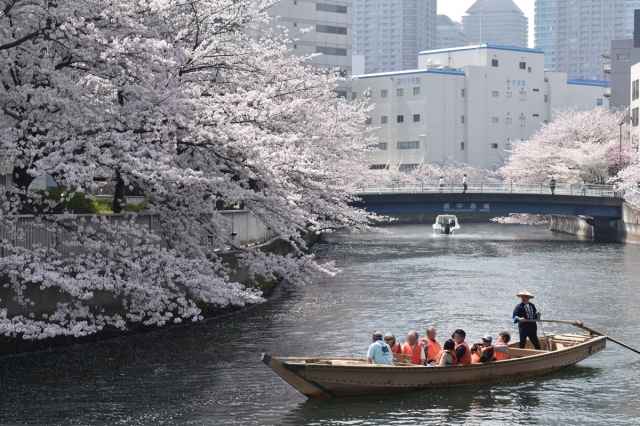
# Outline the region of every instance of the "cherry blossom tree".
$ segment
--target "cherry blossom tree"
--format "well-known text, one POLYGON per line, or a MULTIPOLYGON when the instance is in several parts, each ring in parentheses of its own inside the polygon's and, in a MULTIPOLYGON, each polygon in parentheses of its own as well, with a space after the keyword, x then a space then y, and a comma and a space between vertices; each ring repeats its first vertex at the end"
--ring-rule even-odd
MULTIPOLYGON (((585 111, 570 108, 556 112, 554 121, 545 125, 527 141, 514 141, 508 153, 506 164, 499 170, 505 179, 529 183, 546 183, 552 175, 561 183, 579 183, 583 181, 590 183, 604 183, 614 176, 617 170, 618 157, 613 154, 618 154, 620 123, 624 121, 625 112, 621 110, 607 111, 601 108, 585 111)), ((622 129, 623 134, 629 134, 629 124, 623 124, 622 129)), ((629 155, 624 156, 629 161, 629 155)))
POLYGON ((265 29, 269 19, 265 11, 274 0, 152 0, 136 1, 114 0, 0 0, 0 137, 4 166, 13 168, 13 183, 1 199, 3 213, 0 219, 5 238, 1 241, 0 280, 22 312, 14 315, 0 308, 0 333, 35 339, 63 334, 81 336, 107 327, 126 328, 129 322, 157 324, 200 318, 199 303, 244 305, 261 301, 261 294, 229 279, 230 270, 215 248, 226 247, 236 251, 240 268, 256 281, 280 276, 304 284, 316 273, 336 273, 335 266, 319 264, 306 252, 304 233, 321 233, 340 228, 365 229, 370 216, 348 205, 366 172, 366 151, 374 141, 362 130, 369 108, 364 101, 345 102, 332 91, 345 81, 336 70, 321 70, 305 64, 305 59, 289 56, 291 41, 283 33, 265 29), (114 212, 122 212, 126 188, 135 189, 149 200, 149 212, 158 216, 161 227, 155 231, 137 223, 134 215, 117 222, 98 217, 79 219, 70 212, 52 214, 55 207, 76 193, 92 193, 103 180, 115 187, 114 212), (294 250, 288 255, 267 254, 254 247, 239 246, 227 232, 216 203, 247 207, 294 250), (63 257, 55 247, 24 246, 25 232, 18 226, 20 214, 35 215, 36 225, 54 238, 62 232, 72 236, 60 244, 78 249, 63 257), (47 173, 67 192, 58 200, 28 189, 33 179, 47 173), (65 297, 52 312, 41 313, 30 296, 35 291, 59 291, 65 297), (95 303, 96 296, 107 293, 122 302, 118 314, 107 312, 95 303))

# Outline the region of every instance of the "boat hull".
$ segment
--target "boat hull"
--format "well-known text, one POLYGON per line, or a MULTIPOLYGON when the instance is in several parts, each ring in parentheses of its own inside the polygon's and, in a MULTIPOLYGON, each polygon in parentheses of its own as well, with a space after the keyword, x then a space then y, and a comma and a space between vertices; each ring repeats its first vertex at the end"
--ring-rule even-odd
POLYGON ((606 345, 606 336, 591 337, 583 342, 556 351, 527 351, 533 355, 496 362, 469 365, 429 367, 423 366, 384 366, 364 363, 352 358, 278 358, 263 354, 263 362, 271 368, 289 383, 309 398, 327 398, 392 393, 448 387, 465 386, 520 379, 540 375, 573 365, 604 349, 606 345))

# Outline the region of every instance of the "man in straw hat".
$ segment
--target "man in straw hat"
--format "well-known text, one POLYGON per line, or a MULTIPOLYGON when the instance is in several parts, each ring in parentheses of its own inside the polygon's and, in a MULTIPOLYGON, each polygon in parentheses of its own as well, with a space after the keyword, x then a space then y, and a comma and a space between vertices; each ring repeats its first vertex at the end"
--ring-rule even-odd
POLYGON ((535 348, 536 349, 540 350, 540 345, 537 336, 537 323, 533 322, 525 322, 525 320, 539 319, 542 314, 536 310, 535 304, 528 302, 535 297, 528 291, 523 291, 515 295, 521 298, 522 302, 515 307, 513 314, 513 323, 517 322, 520 336, 520 341, 519 348, 525 348, 527 336, 535 348))

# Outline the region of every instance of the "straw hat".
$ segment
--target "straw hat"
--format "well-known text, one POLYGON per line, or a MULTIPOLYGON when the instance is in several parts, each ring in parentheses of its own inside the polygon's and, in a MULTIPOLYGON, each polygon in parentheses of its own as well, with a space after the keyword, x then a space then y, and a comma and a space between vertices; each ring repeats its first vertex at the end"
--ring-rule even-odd
POLYGON ((527 296, 532 299, 535 297, 529 292, 527 291, 523 291, 515 295, 518 297, 527 296))

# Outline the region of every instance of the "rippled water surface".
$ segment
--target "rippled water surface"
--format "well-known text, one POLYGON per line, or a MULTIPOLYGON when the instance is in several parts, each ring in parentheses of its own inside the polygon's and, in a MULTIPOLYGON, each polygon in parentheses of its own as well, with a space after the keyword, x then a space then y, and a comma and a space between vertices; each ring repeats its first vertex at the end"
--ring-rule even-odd
MULTIPOLYGON (((215 425, 229 424, 284 425, 541 424, 640 424, 640 356, 610 343, 606 350, 573 367, 537 378, 483 386, 323 401, 308 401, 260 362, 260 352, 283 356, 325 355, 364 356, 374 329, 402 336, 416 328, 422 336, 427 325, 435 325, 442 338, 456 328, 463 328, 472 342, 484 334, 508 330, 518 337, 510 319, 518 290, 527 289, 536 295, 534 302, 546 318, 578 319, 635 347, 640 347, 640 247, 586 242, 549 232, 546 226, 464 225, 459 236, 436 236, 425 226, 390 226, 388 234, 332 235, 314 249, 321 261, 335 261, 344 272, 337 277, 320 279, 315 285, 301 288, 282 284, 268 302, 254 309, 205 323, 136 337, 0 359, 0 420, 2 424, 146 424, 215 425)), ((543 332, 575 331, 567 326, 545 325, 543 332)))

